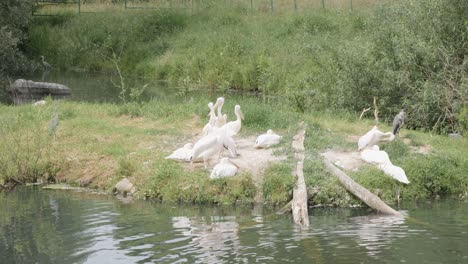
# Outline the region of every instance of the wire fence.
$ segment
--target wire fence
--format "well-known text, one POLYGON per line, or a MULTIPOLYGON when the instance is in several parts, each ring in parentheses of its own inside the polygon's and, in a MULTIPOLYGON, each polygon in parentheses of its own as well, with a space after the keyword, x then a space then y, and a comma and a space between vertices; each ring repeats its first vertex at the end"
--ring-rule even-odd
POLYGON ((182 9, 187 10, 193 13, 197 11, 212 7, 239 8, 243 8, 249 10, 263 12, 273 12, 298 11, 312 9, 328 9, 343 10, 366 9, 372 7, 377 4, 380 0, 33 0, 33 16, 43 16, 60 15, 66 13, 75 13, 79 14, 84 13, 110 12, 141 9, 182 9))

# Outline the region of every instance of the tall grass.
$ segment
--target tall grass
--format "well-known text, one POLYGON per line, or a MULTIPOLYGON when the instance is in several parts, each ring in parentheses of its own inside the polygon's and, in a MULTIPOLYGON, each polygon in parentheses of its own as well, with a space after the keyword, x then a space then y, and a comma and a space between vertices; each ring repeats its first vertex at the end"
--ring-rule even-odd
POLYGON ((51 108, 45 109, 36 109, 31 106, 28 106, 21 109, 7 109, 13 107, 0 107, 9 114, 0 116, 0 185, 9 184, 23 184, 29 182, 34 182, 39 179, 46 181, 54 180, 57 172, 57 167, 54 160, 53 143, 53 138, 49 131, 48 126, 49 122, 52 118, 52 112, 51 108))

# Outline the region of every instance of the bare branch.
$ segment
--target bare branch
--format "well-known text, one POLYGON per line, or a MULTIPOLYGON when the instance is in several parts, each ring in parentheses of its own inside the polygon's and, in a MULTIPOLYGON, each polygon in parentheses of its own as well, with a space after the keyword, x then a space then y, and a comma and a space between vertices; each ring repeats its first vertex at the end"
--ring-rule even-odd
POLYGON ((365 109, 367 108, 364 108, 359 118, 361 120, 364 114, 370 110, 371 108, 370 106, 369 108, 365 109))

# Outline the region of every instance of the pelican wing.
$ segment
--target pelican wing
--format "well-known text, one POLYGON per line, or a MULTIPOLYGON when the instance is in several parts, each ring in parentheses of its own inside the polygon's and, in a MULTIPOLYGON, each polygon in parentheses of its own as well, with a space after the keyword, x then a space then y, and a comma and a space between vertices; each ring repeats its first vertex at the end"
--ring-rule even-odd
POLYGON ((219 136, 215 135, 210 134, 201 138, 200 140, 196 142, 193 148, 193 152, 192 159, 195 159, 199 157, 204 152, 213 150, 219 148, 218 137, 219 136))
POLYGON ((360 153, 361 159, 368 163, 377 164, 377 165, 382 164, 391 163, 388 154, 384 151, 376 150, 368 148, 366 148, 360 153))

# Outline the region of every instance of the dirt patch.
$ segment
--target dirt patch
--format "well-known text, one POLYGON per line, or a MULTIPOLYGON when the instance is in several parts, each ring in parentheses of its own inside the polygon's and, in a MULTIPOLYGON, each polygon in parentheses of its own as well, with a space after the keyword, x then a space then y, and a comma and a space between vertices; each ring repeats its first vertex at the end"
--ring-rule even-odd
POLYGON ((412 146, 412 140, 408 138, 402 138, 403 143, 409 146, 413 152, 421 154, 426 155, 430 154, 432 151, 432 146, 431 146, 427 144, 420 146, 412 146))
POLYGON ((415 152, 420 154, 427 155, 431 153, 432 151, 432 146, 425 144, 427 145, 420 146, 418 147, 414 146, 410 146, 411 149, 415 152))
POLYGON ((412 142, 411 139, 407 138, 403 138, 402 140, 404 144, 409 145, 411 145, 412 142))
POLYGON ((365 163, 361 160, 359 152, 348 152, 332 150, 329 150, 321 154, 322 156, 337 166, 344 169, 345 170, 352 171, 356 171, 365 163))
POLYGON ((286 156, 275 156, 273 153, 275 148, 260 149, 256 149, 254 146, 256 138, 254 137, 249 137, 236 140, 239 155, 235 158, 230 160, 238 166, 239 166, 239 172, 251 172, 253 179, 258 191, 254 201, 260 202, 263 201, 263 195, 262 188, 264 176, 264 171, 271 163, 275 163, 286 160, 286 156))

